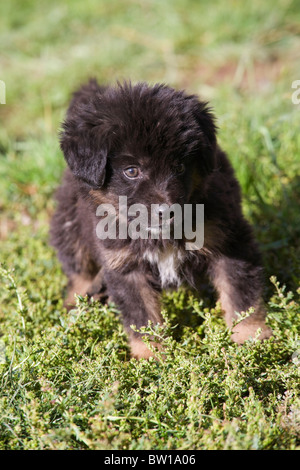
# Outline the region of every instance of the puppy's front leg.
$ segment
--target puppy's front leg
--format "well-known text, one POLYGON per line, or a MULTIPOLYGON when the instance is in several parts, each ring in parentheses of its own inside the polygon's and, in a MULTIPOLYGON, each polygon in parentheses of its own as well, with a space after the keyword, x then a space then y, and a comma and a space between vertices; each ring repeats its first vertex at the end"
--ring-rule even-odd
POLYGON ((133 271, 127 274, 121 274, 116 271, 105 271, 105 278, 109 296, 121 311, 125 328, 128 332, 132 356, 138 358, 148 358, 154 355, 142 340, 141 335, 130 328, 131 325, 135 325, 138 329, 143 326, 147 326, 149 320, 154 324, 161 323, 162 325, 163 321, 160 311, 160 292, 152 287, 145 274, 138 271, 133 271))
POLYGON ((272 331, 265 323, 265 311, 263 306, 262 295, 261 268, 248 261, 223 256, 212 262, 209 270, 212 281, 219 295, 221 306, 225 314, 225 321, 230 328, 237 317, 237 313, 243 312, 247 311, 250 307, 254 307, 254 313, 236 325, 233 329, 232 340, 240 344, 251 337, 254 338, 257 331, 260 327, 261 333, 258 339, 267 339, 272 335, 272 331))

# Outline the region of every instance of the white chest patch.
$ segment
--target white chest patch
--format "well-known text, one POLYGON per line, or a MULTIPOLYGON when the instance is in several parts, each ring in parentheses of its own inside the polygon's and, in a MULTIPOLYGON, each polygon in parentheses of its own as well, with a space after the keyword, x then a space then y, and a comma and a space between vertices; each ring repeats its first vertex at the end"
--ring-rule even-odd
POLYGON ((175 285, 179 286, 182 281, 179 272, 180 264, 182 263, 183 257, 182 253, 178 250, 171 247, 169 249, 163 250, 149 251, 145 251, 143 258, 150 262, 152 265, 156 265, 158 269, 160 276, 162 287, 166 287, 170 285, 175 285))

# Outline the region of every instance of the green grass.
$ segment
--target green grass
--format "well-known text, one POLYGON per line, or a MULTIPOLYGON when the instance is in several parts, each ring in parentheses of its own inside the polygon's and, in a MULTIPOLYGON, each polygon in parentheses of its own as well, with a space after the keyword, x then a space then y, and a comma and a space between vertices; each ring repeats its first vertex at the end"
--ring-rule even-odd
POLYGON ((108 1, 11 1, 1 6, 0 29, 0 79, 6 82, 6 105, 0 105, 0 241, 1 245, 0 298, 0 449, 300 449, 300 405, 299 388, 300 350, 299 288, 300 190, 300 108, 291 101, 291 83, 299 77, 300 15, 297 1, 213 2, 186 0, 108 1), (218 117, 220 142, 231 159, 242 187, 244 212, 253 225, 264 256, 268 321, 275 335, 264 343, 254 340, 240 347, 231 342, 219 308, 208 296, 201 301, 191 293, 182 291, 164 294, 163 305, 167 328, 150 330, 165 346, 165 358, 137 361, 130 358, 127 339, 114 306, 89 305, 80 297, 76 308, 68 314, 61 305, 66 280, 48 240, 49 220, 54 209, 53 194, 65 165, 58 144, 57 133, 72 90, 90 75, 108 83, 122 77, 153 82, 163 81, 179 88, 184 87, 210 100, 218 117))

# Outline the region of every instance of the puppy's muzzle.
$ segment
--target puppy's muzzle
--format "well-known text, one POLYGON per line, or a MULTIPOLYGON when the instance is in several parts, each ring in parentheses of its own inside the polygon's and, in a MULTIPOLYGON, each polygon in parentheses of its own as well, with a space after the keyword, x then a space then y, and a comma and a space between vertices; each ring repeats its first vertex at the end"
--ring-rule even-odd
POLYGON ((147 227, 147 232, 153 235, 161 235, 165 233, 165 232, 171 234, 170 230, 174 224, 174 212, 169 210, 168 205, 164 206, 157 206, 154 208, 155 222, 152 221, 151 225, 147 227))

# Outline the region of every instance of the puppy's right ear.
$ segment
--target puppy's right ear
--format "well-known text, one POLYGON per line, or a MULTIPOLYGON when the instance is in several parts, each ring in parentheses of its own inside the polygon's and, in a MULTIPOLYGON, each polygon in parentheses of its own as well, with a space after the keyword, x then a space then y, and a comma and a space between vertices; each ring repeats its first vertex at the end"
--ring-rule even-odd
POLYGON ((200 128, 201 132, 201 139, 203 147, 201 154, 201 158, 199 162, 200 167, 202 172, 208 174, 212 172, 215 166, 215 157, 217 144, 216 133, 217 127, 215 124, 215 118, 211 110, 206 102, 201 102, 197 100, 193 110, 195 118, 200 128))
POLYGON ((99 130, 96 126, 91 129, 79 129, 73 120, 67 119, 63 125, 63 130, 61 134, 60 144, 66 161, 73 174, 90 185, 97 188, 101 187, 104 183, 106 171, 107 155, 107 151, 103 146, 99 138, 99 130))

